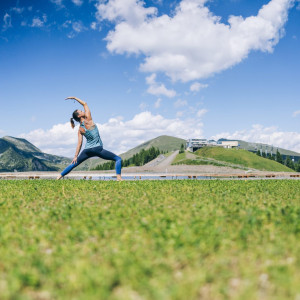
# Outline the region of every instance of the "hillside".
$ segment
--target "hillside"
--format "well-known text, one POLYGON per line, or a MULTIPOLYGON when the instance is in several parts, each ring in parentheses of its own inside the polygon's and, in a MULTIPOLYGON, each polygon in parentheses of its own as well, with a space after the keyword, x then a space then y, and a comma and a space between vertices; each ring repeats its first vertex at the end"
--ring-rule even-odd
POLYGON ((27 140, 8 136, 7 136, 0 139, 0 172, 27 171, 57 171, 62 169, 69 164, 71 160, 67 158, 44 153, 39 149, 35 146, 29 142, 27 140))
MULTIPOLYGON (((240 148, 246 150, 250 151, 255 152, 258 150, 262 149, 262 151, 270 153, 272 150, 273 154, 275 154, 277 150, 277 148, 281 155, 286 156, 290 156, 300 159, 300 153, 282 148, 279 148, 271 145, 260 143, 248 142, 240 140, 238 140, 239 144, 240 144, 240 148)), ((220 139, 223 140, 228 140, 226 139, 220 139)))
POLYGON ((264 171, 285 172, 294 172, 291 169, 281 164, 271 160, 258 156, 255 154, 246 150, 240 149, 227 149, 220 147, 205 147, 194 152, 198 157, 203 158, 210 158, 219 161, 242 166, 248 168, 252 168, 258 170, 264 171))
MULTIPOLYGON (((181 145, 186 143, 186 140, 170 136, 163 135, 143 143, 124 153, 120 155, 123 159, 129 159, 135 154, 139 152, 143 149, 147 150, 153 146, 153 147, 157 148, 162 151, 167 151, 179 150, 181 145)), ((89 164, 89 169, 93 168, 99 164, 106 162, 105 160, 99 159, 92 159, 86 162, 90 163, 89 164)))

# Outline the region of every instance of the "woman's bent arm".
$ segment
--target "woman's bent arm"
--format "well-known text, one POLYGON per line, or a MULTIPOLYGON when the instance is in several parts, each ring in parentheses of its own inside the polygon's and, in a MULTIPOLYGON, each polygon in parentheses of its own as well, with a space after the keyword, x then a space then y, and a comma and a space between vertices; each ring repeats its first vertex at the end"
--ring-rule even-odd
POLYGON ((83 138, 81 133, 80 132, 79 130, 78 132, 78 144, 76 150, 76 152, 74 158, 72 162, 72 164, 75 164, 77 162, 77 158, 81 149, 82 145, 83 138))
POLYGON ((83 105, 86 115, 87 119, 89 120, 93 119, 91 117, 91 113, 89 108, 87 104, 87 103, 80 99, 75 97, 67 97, 66 100, 69 99, 73 99, 75 100, 82 105, 83 105))

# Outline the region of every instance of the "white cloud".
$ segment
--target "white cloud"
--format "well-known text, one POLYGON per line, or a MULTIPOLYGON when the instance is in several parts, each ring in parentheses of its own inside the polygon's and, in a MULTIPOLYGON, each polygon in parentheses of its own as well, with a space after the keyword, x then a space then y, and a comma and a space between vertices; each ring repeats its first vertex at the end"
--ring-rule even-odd
POLYGON ((296 110, 298 111, 293 112, 293 117, 298 117, 296 116, 300 115, 300 110, 296 110))
POLYGON ((83 4, 83 0, 72 0, 72 1, 75 5, 80 6, 83 4))
MULTIPOLYGON (((150 112, 146 111, 134 116, 131 120, 125 121, 121 117, 109 119, 105 124, 97 124, 104 144, 104 148, 119 154, 124 152, 146 141, 161 135, 168 135, 182 138, 199 137, 203 136, 202 129, 203 125, 199 119, 187 119, 183 120, 176 118, 172 119, 166 118, 158 114, 155 115, 150 112)), ((70 157, 74 155, 77 143, 77 134, 78 126, 73 131, 69 123, 55 125, 47 130, 39 129, 26 133, 21 134, 19 137, 25 138, 45 152, 58 155, 62 155, 70 157)))
POLYGON ((259 50, 265 52, 272 52, 274 47, 283 35, 283 29, 288 17, 288 10, 294 2, 293 0, 272 0, 261 8, 256 16, 252 16, 245 18, 241 16, 230 16, 227 24, 221 22, 221 18, 213 14, 205 5, 208 0, 182 0, 177 6, 172 15, 165 15, 157 16, 157 9, 153 7, 145 7, 145 2, 138 0, 112 0, 104 2, 101 0, 97 6, 97 15, 99 20, 106 19, 116 23, 114 30, 110 31, 106 38, 108 50, 113 53, 124 54, 141 54, 145 56, 144 62, 140 67, 142 71, 154 73, 163 72, 174 81, 180 80, 184 82, 205 78, 234 66, 246 58, 251 51, 259 50))
POLYGON ((96 30, 97 28, 97 23, 96 22, 92 22, 90 25, 90 27, 91 29, 96 30))
POLYGON ((32 22, 31 27, 43 27, 44 25, 47 21, 47 15, 45 14, 41 17, 43 18, 35 17, 33 18, 32 22))
POLYGON ((144 6, 144 2, 140 0, 115 0, 105 1, 106 5, 103 0, 100 0, 98 5, 96 5, 97 9, 97 17, 101 20, 106 19, 110 21, 121 21, 125 20, 128 24, 135 25, 142 24, 146 20, 148 16, 154 15, 157 13, 157 9, 153 7, 145 8, 144 6))
POLYGON ((75 32, 78 33, 82 32, 82 31, 86 30, 86 29, 82 23, 81 21, 76 21, 72 23, 72 27, 75 32))
POLYGON ((174 104, 174 107, 177 108, 181 107, 189 105, 187 104, 189 103, 185 100, 178 99, 174 104))
POLYGON ((149 86, 149 87, 147 90, 148 93, 156 96, 160 96, 162 95, 171 98, 175 96, 176 96, 176 91, 167 89, 164 84, 158 83, 156 81, 156 74, 151 74, 150 76, 146 77, 146 81, 149 86))
POLYGON ((3 26, 3 30, 5 30, 11 27, 12 27, 11 15, 10 15, 7 13, 6 13, 3 18, 4 25, 3 26))
POLYGON ((300 132, 288 132, 280 131, 276 126, 270 127, 265 127, 261 125, 253 125, 250 130, 245 130, 237 131, 233 133, 224 132, 211 137, 216 140, 220 138, 236 139, 243 140, 249 142, 265 143, 273 146, 295 151, 300 153, 300 132))
POLYGON ((190 91, 195 92, 201 91, 200 90, 208 87, 208 84, 204 84, 197 82, 193 83, 190 87, 190 91))
POLYGON ((22 8, 17 6, 18 7, 12 7, 10 10, 18 14, 21 14, 24 10, 23 6, 22 8))
POLYGON ((158 98, 154 105, 155 108, 159 108, 161 105, 162 99, 160 98, 158 98))
POLYGON ((200 109, 197 113, 197 117, 201 118, 202 117, 209 111, 205 109, 200 109))
POLYGON ((145 111, 147 108, 148 106, 149 105, 143 102, 139 105, 139 107, 141 111, 145 111))
POLYGON ((59 7, 63 7, 63 3, 62 5, 63 0, 50 0, 50 2, 58 6, 59 7))
POLYGON ((72 21, 71 20, 67 20, 63 23, 62 27, 65 28, 69 28, 69 27, 72 23, 72 21))
POLYGON ((67 37, 71 39, 78 35, 80 33, 88 29, 83 25, 82 21, 76 21, 66 20, 62 25, 63 28, 70 28, 72 31, 67 34, 67 37))

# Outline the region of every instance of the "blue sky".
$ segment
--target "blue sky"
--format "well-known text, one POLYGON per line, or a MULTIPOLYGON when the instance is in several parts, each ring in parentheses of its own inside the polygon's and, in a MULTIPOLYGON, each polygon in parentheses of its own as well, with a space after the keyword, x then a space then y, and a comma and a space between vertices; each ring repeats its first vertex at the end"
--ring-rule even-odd
POLYGON ((209 138, 237 138, 255 142, 264 142, 300 152, 300 84, 300 8, 299 1, 283 0, 190 0, 164 1, 112 0, 108 1, 92 0, 11 0, 0 2, 0 99, 4 112, 0 128, 0 136, 8 135, 26 138, 46 152, 70 156, 74 153, 77 135, 70 127, 68 121, 74 109, 80 107, 71 101, 63 101, 66 96, 76 96, 87 101, 92 111, 93 119, 98 124, 105 148, 121 153, 146 140, 165 134, 186 138, 198 137, 209 138))

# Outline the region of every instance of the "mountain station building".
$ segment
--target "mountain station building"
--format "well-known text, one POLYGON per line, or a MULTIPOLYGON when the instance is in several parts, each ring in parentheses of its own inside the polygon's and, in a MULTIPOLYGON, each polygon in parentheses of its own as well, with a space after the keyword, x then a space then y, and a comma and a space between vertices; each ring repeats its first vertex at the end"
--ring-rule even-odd
POLYGON ((191 152, 193 152, 199 149, 204 147, 211 146, 227 148, 237 148, 241 145, 239 145, 239 141, 235 140, 229 140, 221 139, 217 141, 213 140, 201 139, 188 139, 186 142, 186 149, 191 152))

